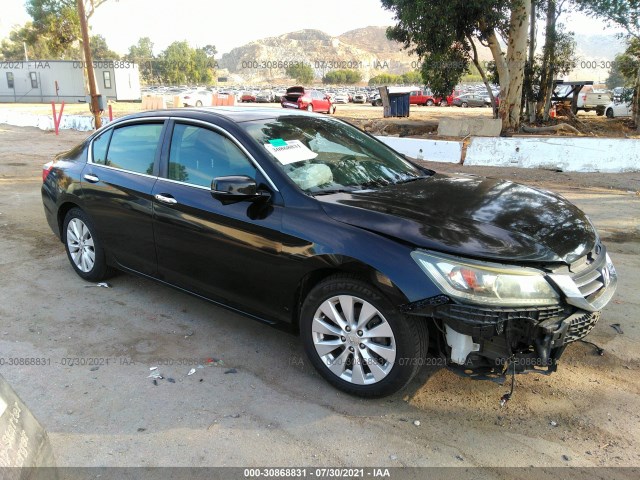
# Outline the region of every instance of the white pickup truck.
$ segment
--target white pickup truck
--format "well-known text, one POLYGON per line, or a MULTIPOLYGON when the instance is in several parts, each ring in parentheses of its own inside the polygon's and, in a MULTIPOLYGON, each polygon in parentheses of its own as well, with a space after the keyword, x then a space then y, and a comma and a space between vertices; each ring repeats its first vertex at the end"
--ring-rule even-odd
POLYGON ((604 90, 599 90, 593 89, 589 86, 585 86, 581 91, 578 98, 577 109, 587 111, 596 110, 596 113, 600 116, 604 114, 606 106, 611 103, 612 99, 611 92, 604 90))

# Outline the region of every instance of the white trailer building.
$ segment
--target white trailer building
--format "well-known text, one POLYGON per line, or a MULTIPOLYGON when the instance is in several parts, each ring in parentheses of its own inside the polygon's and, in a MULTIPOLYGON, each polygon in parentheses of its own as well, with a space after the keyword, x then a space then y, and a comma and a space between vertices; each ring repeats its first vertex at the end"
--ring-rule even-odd
MULTIPOLYGON (((88 92, 85 86, 83 61, 35 60, 30 61, 0 61, 0 103, 30 103, 59 102, 74 103, 87 101, 88 92)), ((129 101, 141 100, 141 91, 138 65, 127 61, 97 61, 93 61, 98 92, 102 95, 104 100, 129 101)))

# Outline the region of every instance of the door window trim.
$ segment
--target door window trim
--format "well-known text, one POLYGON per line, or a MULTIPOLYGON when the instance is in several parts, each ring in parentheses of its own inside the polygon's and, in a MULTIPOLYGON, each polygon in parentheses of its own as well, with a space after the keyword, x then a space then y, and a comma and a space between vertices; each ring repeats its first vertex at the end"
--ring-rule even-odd
MULTIPOLYGON (((99 130, 96 135, 91 138, 88 148, 87 160, 87 164, 97 167, 120 172, 125 172, 131 174, 153 179, 162 178, 157 175, 151 175, 120 168, 113 167, 93 162, 93 144, 94 140, 103 134, 105 134, 109 129, 114 130, 126 125, 131 125, 163 122, 163 129, 160 135, 159 142, 160 146, 164 143, 165 133, 169 117, 147 117, 145 118, 132 119, 120 122, 114 125, 107 125, 106 128, 99 130)), ((156 157, 154 160, 154 170, 158 161, 158 152, 156 152, 156 157)), ((107 148, 107 153, 111 142, 111 139, 107 148)))
MULTIPOLYGON (((274 183, 261 166, 242 144, 231 134, 224 128, 209 122, 194 119, 179 117, 170 117, 173 122, 173 128, 177 124, 189 124, 200 127, 204 127, 215 132, 220 134, 233 142, 243 153, 249 160, 252 165, 259 171, 266 180, 269 185, 275 192, 279 192, 279 190, 274 183)), ((165 176, 158 175, 158 179, 170 182, 208 190, 210 191, 210 187, 206 187, 186 182, 170 179, 165 176)), ((167 164, 170 160, 169 155, 170 148, 168 148, 166 160, 167 164)), ((169 142, 170 142, 172 136, 168 136, 169 142)))

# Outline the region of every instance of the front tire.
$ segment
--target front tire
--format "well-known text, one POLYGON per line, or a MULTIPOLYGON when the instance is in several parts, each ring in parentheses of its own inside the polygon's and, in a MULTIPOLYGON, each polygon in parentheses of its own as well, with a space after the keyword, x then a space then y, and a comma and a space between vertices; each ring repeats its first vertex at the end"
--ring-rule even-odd
POLYGON ((310 361, 319 373, 331 384, 347 393, 364 397, 380 397, 393 394, 408 384, 417 372, 427 352, 428 338, 426 323, 421 319, 409 319, 402 315, 380 291, 357 276, 349 275, 334 275, 326 279, 313 288, 305 300, 301 310, 300 328, 304 349, 310 361))
POLYGON ((77 274, 85 280, 95 282, 103 280, 109 277, 113 273, 106 261, 104 250, 101 244, 95 236, 95 229, 91 218, 82 210, 78 208, 73 208, 66 214, 63 224, 63 240, 69 261, 77 274))
POLYGON ((432 100, 428 100, 425 105, 428 106, 432 106, 434 105, 434 101, 432 100))
POLYGON ((469 103, 463 102, 461 105, 462 108, 468 108, 469 105, 467 104, 469 103))
POLYGON ((613 110, 610 108, 606 110, 606 117, 608 118, 612 118, 614 117, 613 110))
POLYGON ((306 109, 309 112, 313 112, 314 110, 313 105, 311 104, 309 104, 306 109))

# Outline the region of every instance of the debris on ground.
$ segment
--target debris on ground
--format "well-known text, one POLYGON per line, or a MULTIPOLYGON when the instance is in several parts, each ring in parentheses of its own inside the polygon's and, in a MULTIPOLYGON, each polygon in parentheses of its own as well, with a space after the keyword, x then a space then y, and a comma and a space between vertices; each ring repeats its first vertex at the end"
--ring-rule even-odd
POLYGON ((184 336, 184 338, 186 338, 190 337, 194 335, 194 332, 192 331, 188 331, 184 336))
POLYGON ((464 461, 464 458, 460 455, 456 455, 455 458, 460 461, 464 461))
POLYGON ((413 423, 414 426, 419 427, 421 424, 422 423, 418 420, 415 420, 413 423))
POLYGON ((396 460, 398 459, 397 455, 391 455, 389 456, 390 460, 396 460))
POLYGON ((188 376, 190 376, 196 373, 196 369, 195 368, 191 368, 187 375, 188 376))
POLYGON ((208 359, 207 357, 206 364, 209 366, 215 366, 219 367, 224 365, 224 362, 220 359, 218 359, 214 357, 209 357, 208 359))
POLYGON ((156 387, 157 385, 158 387, 158 383, 156 379, 155 380, 154 378, 153 383, 156 387))
POLYGON ((620 323, 616 323, 609 325, 619 334, 623 334, 623 331, 621 327, 620 323))
POLYGON ((151 372, 151 374, 146 378, 159 379, 163 379, 163 377, 158 370, 155 370, 151 372))
POLYGON ((93 285, 85 285, 85 288, 96 287, 107 288, 111 288, 111 284, 105 282, 101 282, 93 285))
POLYGON ((234 368, 232 368, 227 370, 223 373, 226 374, 233 374, 237 373, 237 370, 234 368))
POLYGON ((167 381, 170 383, 175 383, 175 380, 174 379, 169 377, 168 379, 167 377, 167 381))
POLYGON ((142 432, 146 431, 146 428, 140 427, 136 430, 139 432, 142 432))
POLYGON ((97 371, 99 368, 99 366, 93 366, 95 367, 91 367, 90 370, 91 371, 97 371))
POLYGON ((156 370, 159 368, 156 366, 152 366, 154 367, 150 367, 149 370, 152 371, 156 370))
POLYGON ((570 457, 567 455, 562 455, 562 460, 566 461, 570 461, 570 457))
POLYGON ((558 423, 557 422, 552 420, 549 424, 551 425, 549 426, 556 427, 558 426, 558 423))

